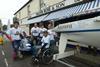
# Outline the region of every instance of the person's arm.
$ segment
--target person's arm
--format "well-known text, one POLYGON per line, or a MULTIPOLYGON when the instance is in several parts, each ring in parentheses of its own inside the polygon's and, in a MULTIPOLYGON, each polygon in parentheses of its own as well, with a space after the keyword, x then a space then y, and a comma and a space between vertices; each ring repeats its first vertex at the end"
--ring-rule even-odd
POLYGON ((24 30, 23 33, 24 37, 27 37, 28 36, 24 30))
POLYGON ((19 31, 18 35, 23 35, 24 29, 23 31, 20 27, 19 29, 20 33, 19 31))
POLYGON ((1 31, 3 35, 5 35, 11 42, 12 40, 12 39, 10 35, 9 35, 5 32, 1 31))
POLYGON ((32 37, 33 35, 33 28, 31 28, 31 33, 30 31, 32 37))
POLYGON ((31 28, 31 36, 32 40, 34 40, 34 36, 33 31, 34 33, 34 28, 31 28))
POLYGON ((50 44, 50 36, 46 36, 48 37, 45 39, 43 39, 42 46, 42 48, 44 48, 48 45, 50 44))
POLYGON ((18 31, 13 35, 22 35, 23 34, 23 30, 20 28, 18 28, 18 31))
POLYGON ((24 35, 25 31, 20 28, 20 33, 19 34, 22 40, 25 36, 24 35))
POLYGON ((33 28, 31 28, 31 35, 33 32, 33 28))
POLYGON ((44 45, 40 48, 43 49, 47 46, 45 45, 48 45, 48 43, 44 43, 44 45))

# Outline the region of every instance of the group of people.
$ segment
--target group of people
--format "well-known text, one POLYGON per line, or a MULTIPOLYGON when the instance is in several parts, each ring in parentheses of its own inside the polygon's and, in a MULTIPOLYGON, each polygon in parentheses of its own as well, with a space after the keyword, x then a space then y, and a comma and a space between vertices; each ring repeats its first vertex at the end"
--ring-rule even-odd
MULTIPOLYGON (((50 43, 54 43, 55 41, 55 39, 56 33, 51 31, 52 27, 52 24, 48 24, 48 26, 46 29, 43 24, 38 25, 38 24, 35 23, 33 27, 31 29, 31 44, 38 45, 42 46, 40 47, 44 49, 45 48, 49 48, 50 44, 50 43)), ((21 40, 21 36, 24 35, 26 35, 25 31, 22 30, 19 26, 19 22, 17 21, 15 21, 13 25, 14 26, 10 26, 12 27, 8 30, 7 34, 10 34, 9 35, 9 37, 12 43, 12 45, 14 52, 14 59, 15 57, 16 56, 18 55, 21 59, 23 57, 20 52, 19 49, 21 40)), ((36 53, 35 51, 34 53, 34 47, 33 50, 33 55, 37 54, 36 53)), ((2 34, 6 34, 7 33, 3 33, 2 31, 2 34)), ((1 33, 1 30, 0 32, 1 33)))
MULTIPOLYGON (((55 44, 55 37, 57 36, 56 33, 51 30, 52 28, 52 24, 48 24, 48 27, 46 29, 42 23, 39 27, 36 23, 35 23, 33 27, 31 29, 31 36, 33 40, 32 41, 36 40, 35 41, 35 45, 40 45, 42 49, 46 49, 50 47, 51 43, 54 44, 55 44)), ((33 52, 33 56, 36 55, 37 51, 36 53, 36 50, 33 50, 34 54, 33 52)), ((37 48, 32 48, 35 49, 37 48)))
MULTIPOLYGON (((52 25, 53 24, 48 24, 48 28, 45 28, 43 24, 42 24, 39 26, 35 23, 33 27, 31 29, 31 34, 32 38, 36 41, 36 44, 39 44, 39 39, 42 40, 40 39, 44 39, 44 34, 45 36, 44 32, 47 34, 48 34, 49 37, 50 35, 50 40, 54 41, 55 39, 54 38, 56 35, 56 33, 51 31, 52 25), (46 33, 46 32, 47 32, 48 33, 46 33)), ((45 41, 48 40, 47 38, 45 41)))

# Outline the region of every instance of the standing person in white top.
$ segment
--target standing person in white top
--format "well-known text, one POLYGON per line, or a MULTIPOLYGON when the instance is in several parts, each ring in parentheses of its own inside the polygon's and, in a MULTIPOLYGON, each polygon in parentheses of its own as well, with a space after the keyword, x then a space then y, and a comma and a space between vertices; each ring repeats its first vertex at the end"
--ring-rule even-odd
POLYGON ((38 44, 38 39, 40 31, 40 30, 36 23, 35 22, 34 27, 32 27, 31 31, 31 35, 33 39, 33 41, 34 39, 36 43, 34 44, 38 44))
POLYGON ((53 40, 54 42, 56 35, 57 37, 56 33, 51 30, 53 28, 52 25, 53 24, 48 24, 48 32, 51 38, 51 40, 53 40))
POLYGON ((45 25, 41 25, 40 28, 40 35, 41 39, 43 36, 43 32, 47 30, 44 26, 45 25))
POLYGON ((48 30, 46 28, 45 29, 43 24, 42 23, 39 27, 40 31, 39 38, 38 45, 40 45, 42 37, 43 37, 43 32, 48 30))
MULTIPOLYGON (((14 51, 14 52, 16 55, 16 57, 19 53, 19 50, 21 38, 20 35, 22 34, 22 30, 23 29, 19 28, 19 22, 17 21, 14 22, 14 26, 11 30, 10 28, 10 34, 12 38, 13 41, 12 44, 14 51)), ((18 57, 23 57, 21 55, 18 57)), ((13 59, 15 59, 14 57, 13 59)))
POLYGON ((48 25, 48 32, 51 38, 51 42, 50 43, 52 52, 53 51, 55 51, 56 44, 57 40, 56 41, 57 36, 56 32, 52 31, 53 27, 52 23, 51 23, 49 24, 48 25))

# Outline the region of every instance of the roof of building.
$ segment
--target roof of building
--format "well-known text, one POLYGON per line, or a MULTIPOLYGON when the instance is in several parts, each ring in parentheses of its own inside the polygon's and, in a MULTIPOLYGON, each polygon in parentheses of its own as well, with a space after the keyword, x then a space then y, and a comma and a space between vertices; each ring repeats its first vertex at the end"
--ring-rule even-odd
POLYGON ((26 2, 26 4, 25 4, 18 10, 13 14, 15 15, 16 14, 27 5, 33 0, 28 0, 30 1, 26 2))

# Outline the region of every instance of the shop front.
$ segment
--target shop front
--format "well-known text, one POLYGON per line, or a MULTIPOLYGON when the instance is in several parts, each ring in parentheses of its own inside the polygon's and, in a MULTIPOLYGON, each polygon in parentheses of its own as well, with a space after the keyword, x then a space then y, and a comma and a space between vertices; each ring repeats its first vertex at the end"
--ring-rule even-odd
POLYGON ((32 26, 32 24, 37 23, 43 23, 48 24, 45 22, 53 21, 54 26, 56 26, 60 24, 65 23, 72 21, 76 21, 77 20, 89 18, 94 17, 100 15, 100 0, 94 0, 92 1, 88 2, 90 1, 86 2, 81 2, 71 5, 58 9, 52 10, 48 12, 48 11, 35 17, 28 19, 28 24, 30 24, 30 29, 32 26))

